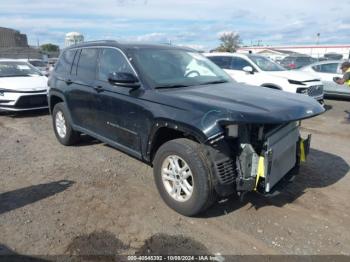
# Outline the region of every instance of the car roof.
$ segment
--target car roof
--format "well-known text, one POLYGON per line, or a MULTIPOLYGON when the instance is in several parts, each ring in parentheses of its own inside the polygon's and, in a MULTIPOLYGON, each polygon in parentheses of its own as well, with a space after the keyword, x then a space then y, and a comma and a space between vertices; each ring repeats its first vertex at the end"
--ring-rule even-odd
POLYGON ((100 46, 109 47, 115 47, 121 49, 121 50, 136 49, 156 48, 163 49, 176 49, 181 50, 194 51, 198 52, 197 50, 187 47, 179 46, 175 46, 167 44, 156 44, 148 43, 134 42, 136 43, 130 42, 121 42, 113 40, 100 40, 96 41, 89 41, 76 44, 65 48, 65 50, 88 47, 100 46))
MULTIPOLYGON (((212 56, 224 56, 241 57, 249 57, 249 54, 242 53, 238 53, 222 52, 213 52, 209 53, 204 53, 204 55, 209 57, 212 56)), ((255 54, 253 55, 257 55, 259 54, 255 54)))

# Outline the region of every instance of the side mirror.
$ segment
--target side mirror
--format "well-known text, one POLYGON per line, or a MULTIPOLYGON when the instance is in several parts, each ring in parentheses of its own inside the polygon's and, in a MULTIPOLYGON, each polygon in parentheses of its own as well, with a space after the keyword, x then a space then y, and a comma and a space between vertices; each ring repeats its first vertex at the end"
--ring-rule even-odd
POLYGON ((140 83, 139 80, 134 74, 125 72, 114 72, 109 74, 108 81, 113 84, 117 86, 121 86, 131 88, 136 88, 140 87, 140 83))
POLYGON ((254 73, 254 69, 250 66, 245 66, 244 68, 243 66, 243 71, 247 73, 252 74, 254 73))

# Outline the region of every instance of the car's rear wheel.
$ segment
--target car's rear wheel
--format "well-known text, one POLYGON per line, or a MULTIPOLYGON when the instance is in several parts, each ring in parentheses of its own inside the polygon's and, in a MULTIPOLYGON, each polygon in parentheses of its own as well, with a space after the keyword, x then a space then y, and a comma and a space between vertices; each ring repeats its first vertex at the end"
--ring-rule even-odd
POLYGON ((176 139, 165 143, 157 150, 153 163, 155 181, 159 192, 162 198, 166 203, 170 207, 179 213, 188 216, 193 216, 205 210, 214 202, 216 195, 213 188, 209 162, 206 156, 204 148, 200 144, 188 139, 176 139))
POLYGON ((68 113, 64 103, 60 102, 62 103, 57 103, 54 107, 52 116, 53 120, 53 124, 54 130, 56 137, 60 143, 67 146, 72 145, 78 142, 80 136, 79 133, 74 130, 73 129, 70 122, 69 121, 68 117, 68 113))

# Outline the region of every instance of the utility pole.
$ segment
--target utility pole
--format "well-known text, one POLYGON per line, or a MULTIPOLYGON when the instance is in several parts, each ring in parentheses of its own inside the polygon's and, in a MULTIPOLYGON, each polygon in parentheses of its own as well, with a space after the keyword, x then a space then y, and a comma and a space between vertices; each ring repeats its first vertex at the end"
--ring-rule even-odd
MULTIPOLYGON (((320 33, 317 33, 316 38, 317 36, 316 41, 316 46, 320 45, 319 44, 320 37, 320 33)), ((317 47, 317 57, 319 61, 319 51, 317 47)))

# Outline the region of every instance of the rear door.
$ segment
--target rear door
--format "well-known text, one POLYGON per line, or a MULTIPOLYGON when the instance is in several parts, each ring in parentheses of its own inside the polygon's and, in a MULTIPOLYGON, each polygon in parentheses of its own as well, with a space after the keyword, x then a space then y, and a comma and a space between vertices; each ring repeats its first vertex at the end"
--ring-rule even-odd
POLYGON ((330 94, 347 93, 347 88, 349 88, 345 85, 340 85, 334 82, 333 79, 335 77, 342 77, 341 71, 340 68, 341 63, 337 63, 331 62, 333 63, 326 63, 318 65, 313 66, 312 69, 317 72, 317 74, 321 79, 324 85, 324 90, 326 94, 330 94))
POLYGON ((94 96, 96 92, 94 88, 95 86, 98 51, 98 48, 84 48, 77 51, 77 54, 74 60, 71 76, 69 80, 69 88, 66 95, 68 106, 75 124, 90 131, 96 132, 96 111, 95 113, 96 104, 94 96))

